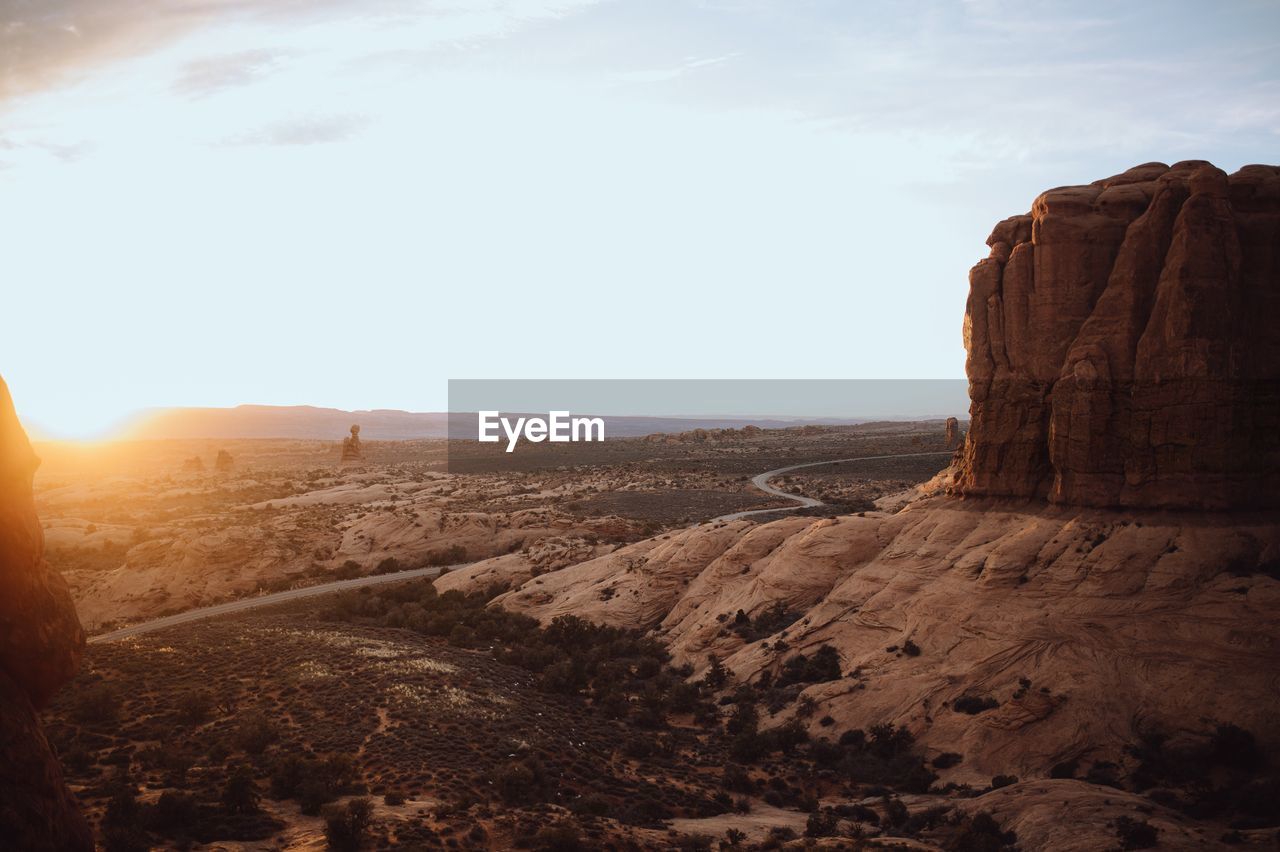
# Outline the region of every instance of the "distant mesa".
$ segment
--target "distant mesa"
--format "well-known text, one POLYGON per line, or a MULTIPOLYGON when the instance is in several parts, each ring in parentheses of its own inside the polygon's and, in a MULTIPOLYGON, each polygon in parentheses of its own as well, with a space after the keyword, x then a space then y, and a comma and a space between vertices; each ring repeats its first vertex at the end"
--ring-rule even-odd
MULTIPOLYGON (((261 439, 288 439, 332 441, 336 434, 343 434, 351 423, 358 422, 378 436, 379 440, 417 440, 446 438, 450 432, 448 414, 391 410, 348 410, 302 406, 243 405, 229 408, 182 408, 151 410, 142 414, 118 436, 130 440, 211 439, 220 440, 261 439)), ((474 430, 473 415, 463 425, 474 430)))
POLYGON ((218 452, 215 462, 215 469, 219 472, 230 472, 234 466, 234 459, 227 450, 223 449, 218 452))
POLYGON ((199 456, 194 456, 184 460, 183 465, 183 471, 189 473, 202 473, 205 469, 205 465, 199 456))
POLYGON ((1030 212, 1000 221, 988 239, 991 254, 972 269, 964 330, 971 398, 971 424, 952 490, 962 496, 1045 497, 1055 504, 1103 507, 1224 509, 1280 506, 1280 339, 1275 326, 1280 307, 1280 166, 1250 165, 1229 176, 1204 160, 1173 164, 1148 163, 1092 184, 1051 189, 1037 197, 1030 212))
POLYGON ((360 431, 360 425, 352 425, 350 428, 350 436, 343 438, 341 460, 343 464, 348 464, 363 462, 363 451, 359 435, 360 431))

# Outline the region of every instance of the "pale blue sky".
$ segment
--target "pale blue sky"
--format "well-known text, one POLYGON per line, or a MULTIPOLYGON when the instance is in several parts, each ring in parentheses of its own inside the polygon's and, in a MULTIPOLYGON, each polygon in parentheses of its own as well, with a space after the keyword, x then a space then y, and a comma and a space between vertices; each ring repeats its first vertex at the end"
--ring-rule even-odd
POLYGON ((960 331, 968 267, 984 254, 989 228, 1051 186, 1090 181, 1149 160, 1209 159, 1227 169, 1280 159, 1280 3, 1264 0, 1207 3, 877 2, 599 0, 321 0, 156 0, 143 15, 121 0, 0 1, 0 265, 5 301, 0 367, 26 417, 54 432, 84 435, 141 406, 256 403, 442 409, 448 378, 950 378, 964 375, 960 331))

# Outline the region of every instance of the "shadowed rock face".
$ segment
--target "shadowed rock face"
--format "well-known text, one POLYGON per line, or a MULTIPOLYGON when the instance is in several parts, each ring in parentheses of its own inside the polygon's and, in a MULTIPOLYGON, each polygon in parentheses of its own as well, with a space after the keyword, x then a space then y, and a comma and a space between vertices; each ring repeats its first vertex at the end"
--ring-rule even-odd
POLYGON ((66 583, 45 561, 43 535, 32 497, 32 477, 39 462, 15 414, 7 386, 0 379, 0 838, 20 849, 92 849, 90 832, 71 794, 65 789, 59 765, 41 731, 36 713, 76 671, 85 641, 66 583))
POLYGON ((1090 185, 1053 189, 1037 198, 1030 213, 1001 221, 988 239, 991 255, 972 268, 965 327, 972 420, 952 490, 968 496, 1043 497, 1069 505, 1223 509, 1280 506, 1280 335, 1273 319, 1280 315, 1280 167, 1251 165, 1230 176, 1202 160, 1168 166, 1152 162, 1090 185))

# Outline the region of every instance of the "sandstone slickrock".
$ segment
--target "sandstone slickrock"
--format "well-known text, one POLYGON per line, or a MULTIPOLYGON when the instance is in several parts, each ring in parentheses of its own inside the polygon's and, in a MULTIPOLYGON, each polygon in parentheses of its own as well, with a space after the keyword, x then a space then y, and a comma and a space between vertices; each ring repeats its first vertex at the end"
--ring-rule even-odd
POLYGON ((93 849, 88 827, 62 778, 60 767, 43 735, 36 715, 58 688, 75 674, 85 641, 66 583, 45 561, 43 535, 32 497, 32 477, 39 462, 16 416, 7 386, 0 378, 0 842, 21 849, 93 849))
POLYGON ((1216 509, 1280 506, 1280 339, 1273 324, 1280 313, 1280 167, 1249 165, 1230 176, 1202 160, 1174 164, 1149 163, 1088 185, 1051 189, 1035 200, 1030 213, 999 222, 988 239, 991 255, 973 267, 964 328, 972 408, 971 426, 956 476, 955 493, 973 496, 1046 497, 1070 505, 1216 509))

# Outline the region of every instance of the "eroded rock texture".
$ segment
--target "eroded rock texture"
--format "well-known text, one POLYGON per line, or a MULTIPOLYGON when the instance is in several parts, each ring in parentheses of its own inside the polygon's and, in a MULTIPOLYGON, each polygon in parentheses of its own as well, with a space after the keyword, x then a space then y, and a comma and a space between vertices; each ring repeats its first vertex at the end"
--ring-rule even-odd
POLYGON ((7 386, 0 379, 0 845, 12 842, 14 849, 93 849, 89 830, 63 780, 58 763, 42 733, 36 713, 60 686, 73 677, 86 642, 65 581, 45 562, 43 534, 32 499, 32 477, 39 462, 15 414, 7 386))
POLYGON ((1168 166, 1153 162, 1089 185, 1053 189, 1037 198, 1030 213, 999 222, 989 238, 990 256, 973 267, 964 328, 973 418, 954 481, 956 493, 973 496, 1047 497, 1053 502, 1070 505, 1224 509, 1280 506, 1280 207, 1280 167, 1251 165, 1230 176, 1201 160, 1168 166))

